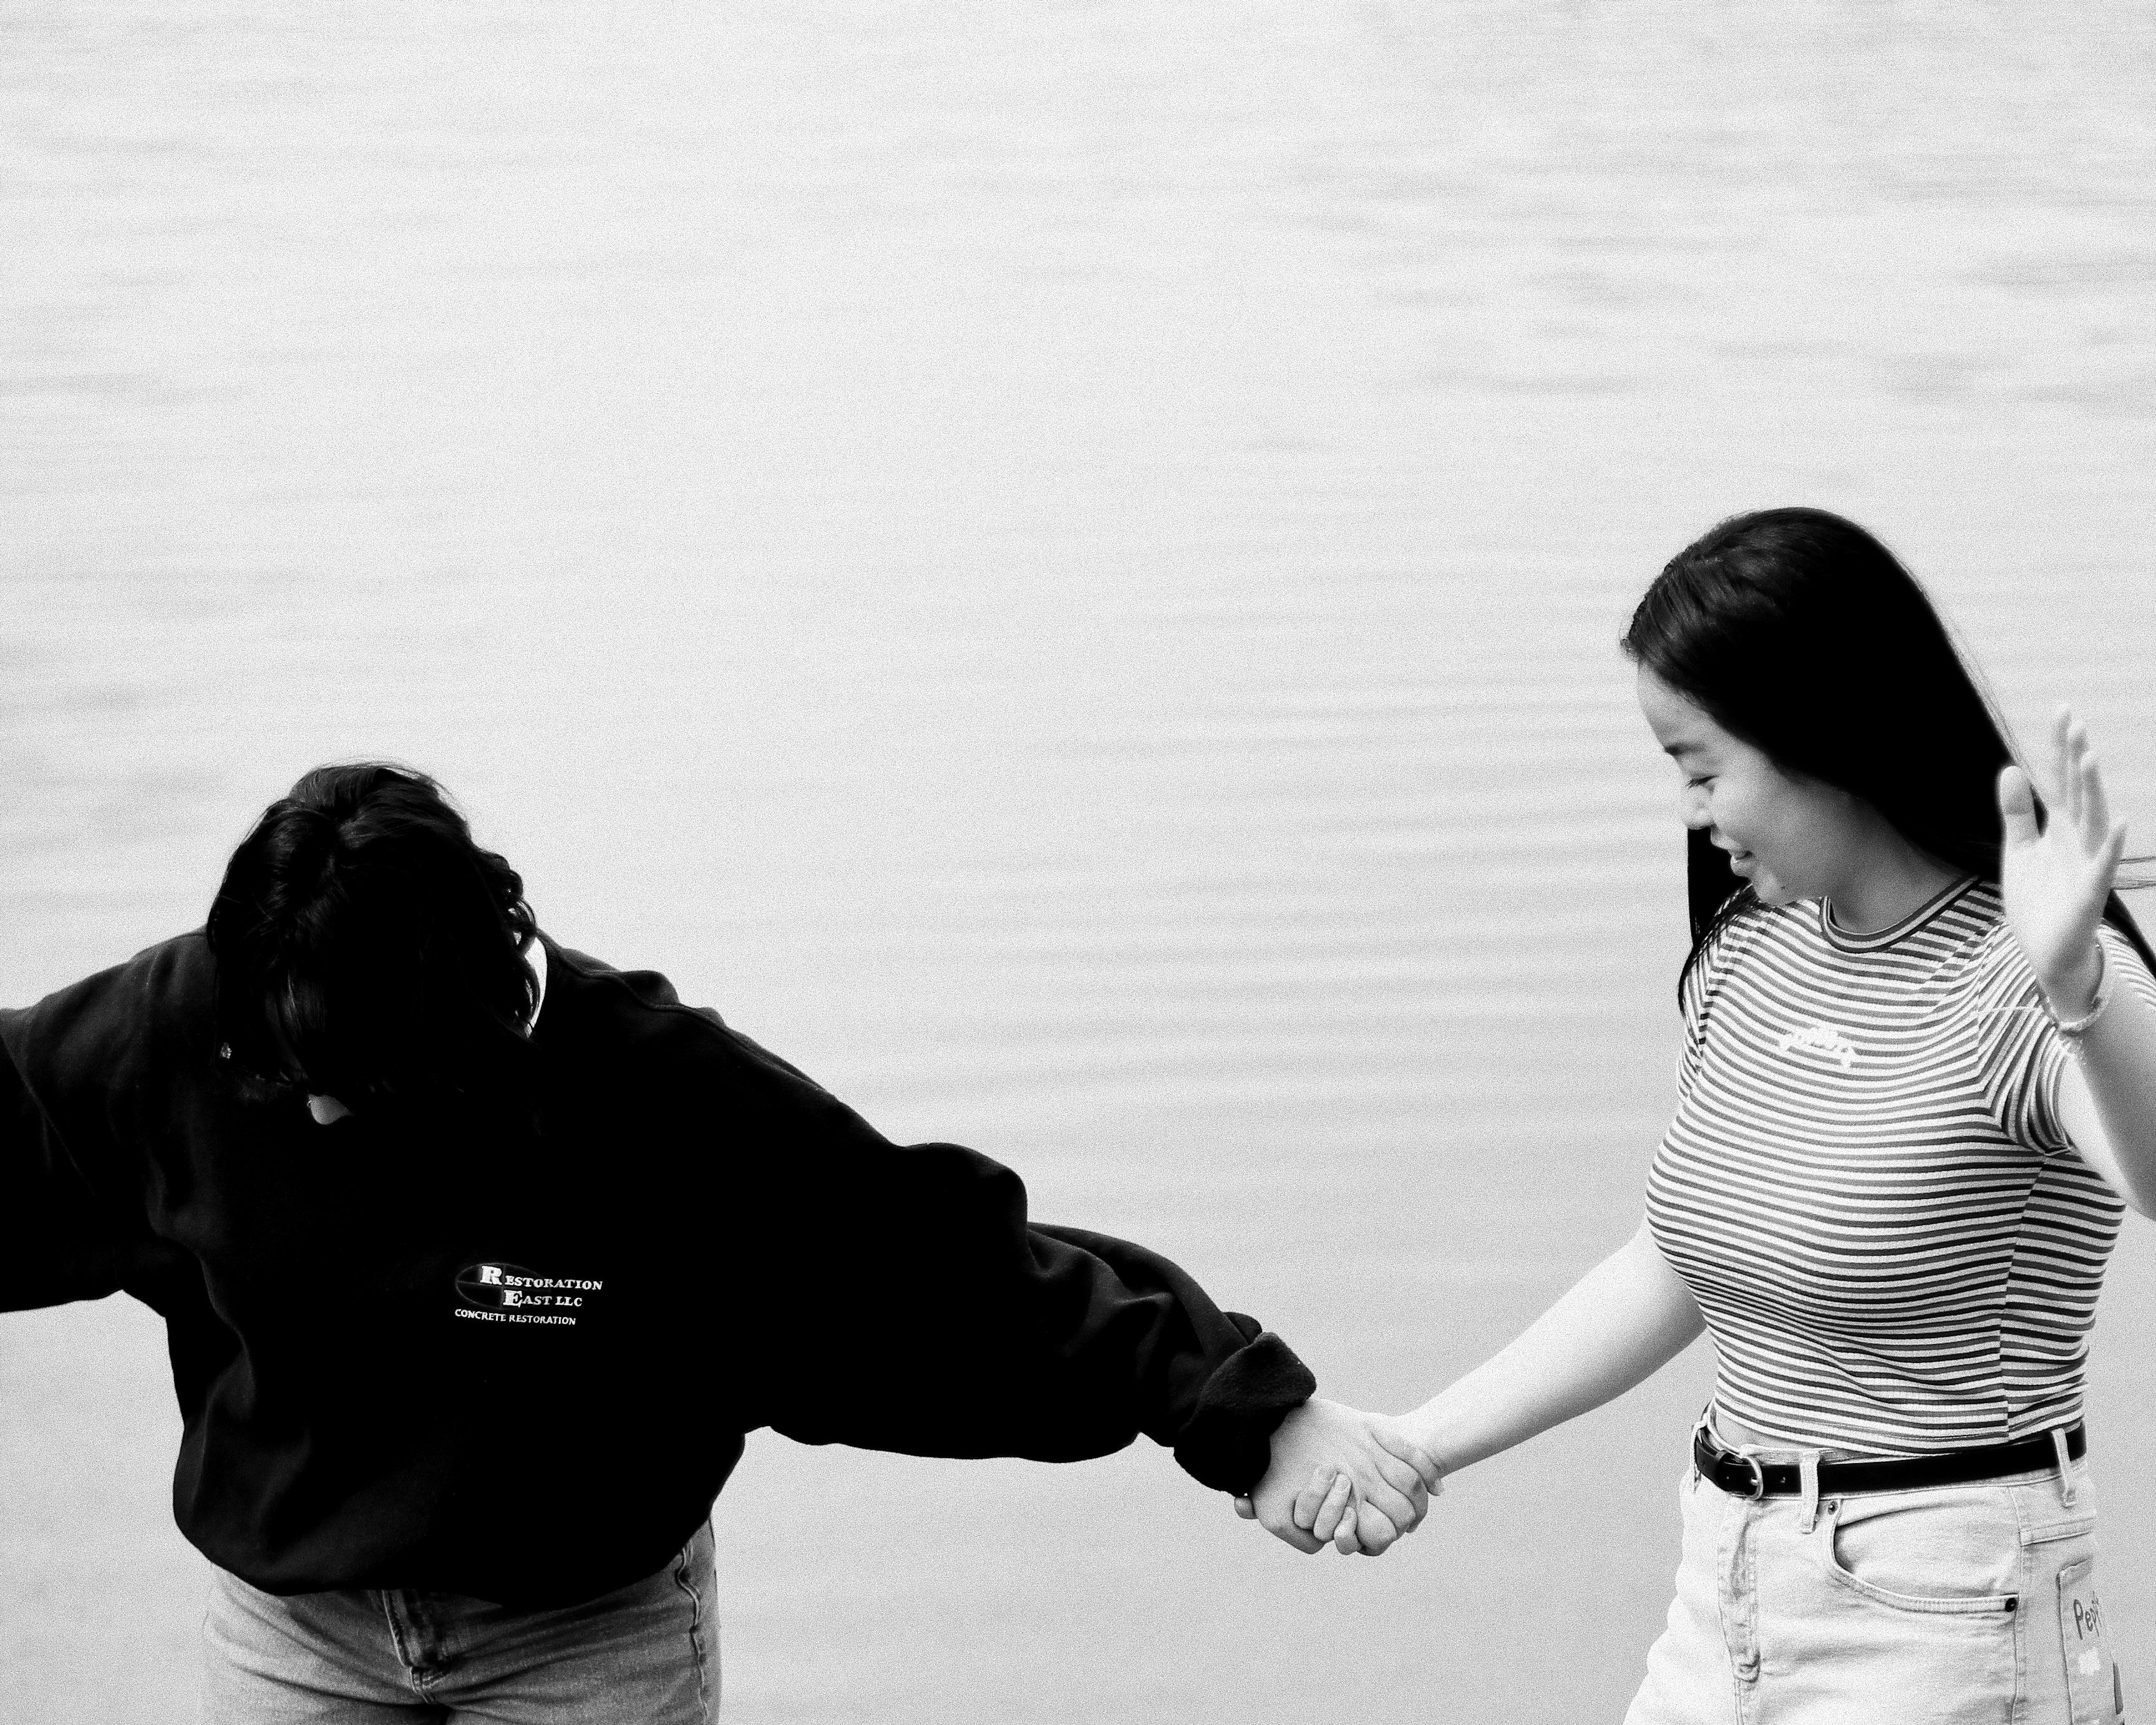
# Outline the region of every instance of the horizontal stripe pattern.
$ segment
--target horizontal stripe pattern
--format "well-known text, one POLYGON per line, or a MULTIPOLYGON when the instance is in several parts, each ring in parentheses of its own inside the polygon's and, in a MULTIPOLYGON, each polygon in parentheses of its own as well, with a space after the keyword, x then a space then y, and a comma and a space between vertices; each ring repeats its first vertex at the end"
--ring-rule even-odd
MULTIPOLYGON (((1717 1405, 1765 1436, 1792 1445, 1902 1455, 2009 1441, 2080 1417, 2088 1331, 2124 1206, 2069 1146, 2057 1118, 2057 1090, 2067 1053, 1990 884, 1970 880, 1949 889, 1890 930, 1856 937, 1834 926, 1820 902, 1748 906, 1721 929, 1686 981, 1678 1106, 1649 1178, 1648 1219, 1661 1251, 1697 1296, 1717 1347, 1717 1405)), ((2112 977, 2156 1002, 2156 983, 2127 942, 2107 927, 2101 934, 2112 977)))

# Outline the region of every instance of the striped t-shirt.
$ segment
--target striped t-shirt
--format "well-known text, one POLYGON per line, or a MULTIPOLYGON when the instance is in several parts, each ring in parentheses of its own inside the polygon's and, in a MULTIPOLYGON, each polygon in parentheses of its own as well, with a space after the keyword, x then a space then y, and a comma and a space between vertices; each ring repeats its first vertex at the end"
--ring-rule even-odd
MULTIPOLYGON (((1820 901, 1745 907, 1719 931, 1686 979, 1679 1104, 1650 1177, 1647 1214, 1660 1250, 1694 1293, 1717 1346, 1717 1406, 1762 1435, 1787 1444, 1892 1455, 1927 1452, 2017 1440, 2080 1416, 2087 1332, 2124 1206, 2069 1146, 2057 1119, 2057 1086, 2068 1055, 2003 915, 1997 887, 1970 878, 1884 932, 1854 936, 1835 926, 1820 901)), ((2112 987, 2133 986, 2156 1000, 2156 984, 2128 942, 2107 927, 2101 932, 2112 987)))

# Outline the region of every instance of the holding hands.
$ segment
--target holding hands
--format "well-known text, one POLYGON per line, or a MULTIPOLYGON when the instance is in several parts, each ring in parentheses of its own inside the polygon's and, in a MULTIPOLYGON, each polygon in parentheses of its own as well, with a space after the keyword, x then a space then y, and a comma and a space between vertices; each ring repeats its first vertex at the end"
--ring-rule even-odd
POLYGON ((1315 1553, 1331 1543, 1341 1552, 1378 1555, 1419 1524, 1427 1512, 1430 1497, 1441 1489, 1441 1467, 1391 1419, 1315 1398, 1290 1413, 1273 1435, 1269 1470, 1250 1497, 1235 1499, 1236 1512, 1306 1553, 1315 1553))

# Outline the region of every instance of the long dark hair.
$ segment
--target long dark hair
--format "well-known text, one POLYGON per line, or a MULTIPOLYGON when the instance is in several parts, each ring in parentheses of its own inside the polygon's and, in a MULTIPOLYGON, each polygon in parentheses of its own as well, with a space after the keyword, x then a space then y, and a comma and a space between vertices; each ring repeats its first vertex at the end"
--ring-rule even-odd
POLYGON ((439 785, 425 774, 384 762, 318 767, 270 807, 233 855, 206 923, 216 968, 218 1029, 228 1071, 254 1096, 301 1088, 334 1096, 353 1108, 385 1102, 423 1106, 515 1084, 529 1063, 524 1029, 536 1005, 536 983, 521 955, 536 930, 519 875, 501 855, 481 849, 439 785))
MULTIPOLYGON (((1995 788, 1999 772, 2016 759, 2002 721, 1970 672, 1920 584, 1883 544, 1855 523, 1823 510, 1791 506, 1738 516, 1719 524, 1672 558, 1640 601, 1620 644, 1629 657, 1789 772, 1827 783, 1864 799, 1913 845, 1957 870, 1997 883, 2004 837, 1995 788)), ((1687 888, 1693 942, 1686 973, 1715 931, 1753 898, 1704 830, 1687 833, 1687 888)), ((2156 957, 2115 891, 2103 915, 2155 969, 2156 957)))

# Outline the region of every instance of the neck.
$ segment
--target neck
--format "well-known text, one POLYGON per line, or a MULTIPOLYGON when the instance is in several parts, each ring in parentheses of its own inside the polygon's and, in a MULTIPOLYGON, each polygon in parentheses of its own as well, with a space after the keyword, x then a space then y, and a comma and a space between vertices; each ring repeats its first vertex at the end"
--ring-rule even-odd
POLYGON ((1962 872, 1912 845, 1889 828, 1879 843, 1826 895, 1835 925, 1852 935, 1875 933, 1902 921, 1961 876, 1962 872))

